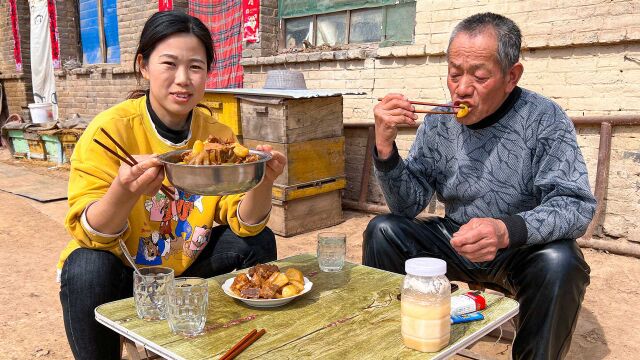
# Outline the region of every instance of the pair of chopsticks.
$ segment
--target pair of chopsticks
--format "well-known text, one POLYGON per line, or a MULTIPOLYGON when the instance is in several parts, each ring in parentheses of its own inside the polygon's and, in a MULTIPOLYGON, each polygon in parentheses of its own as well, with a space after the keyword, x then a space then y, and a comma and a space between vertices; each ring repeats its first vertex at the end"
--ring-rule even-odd
POLYGON ((222 356, 219 360, 229 360, 233 359, 241 353, 245 349, 250 345, 261 337, 266 332, 265 328, 258 331, 254 329, 246 335, 237 343, 222 356))
MULTIPOLYGON (((113 138, 107 131, 102 128, 99 128, 115 146, 119 149, 125 154, 126 158, 117 153, 115 150, 113 150, 100 141, 94 137, 93 141, 110 153, 123 162, 132 167, 138 163, 134 157, 130 153, 126 151, 124 147, 113 138)), ((172 190, 167 186, 162 184, 160 189, 171 201, 175 201, 172 190)))
MULTIPOLYGON (((457 105, 442 104, 430 102, 414 101, 408 101, 412 104, 417 105, 422 105, 438 107, 446 107, 454 109, 457 108, 461 108, 461 106, 457 105)), ((417 109, 413 112, 417 113, 438 114, 457 114, 457 112, 453 111, 443 111, 423 110, 419 110, 417 109)), ((378 101, 382 101, 384 99, 382 98, 378 98, 378 101)))

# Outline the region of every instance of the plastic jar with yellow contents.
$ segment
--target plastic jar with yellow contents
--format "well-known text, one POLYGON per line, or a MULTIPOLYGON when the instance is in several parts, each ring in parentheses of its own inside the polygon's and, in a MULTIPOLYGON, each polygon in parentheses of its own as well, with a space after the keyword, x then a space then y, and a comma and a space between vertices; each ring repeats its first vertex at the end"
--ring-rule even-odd
POLYGON ((450 294, 450 283, 446 276, 446 262, 440 259, 432 258, 414 258, 406 261, 405 266, 406 275, 402 286, 401 307, 401 331, 405 346, 424 352, 437 352, 448 345, 450 337, 450 309, 451 305, 450 294))

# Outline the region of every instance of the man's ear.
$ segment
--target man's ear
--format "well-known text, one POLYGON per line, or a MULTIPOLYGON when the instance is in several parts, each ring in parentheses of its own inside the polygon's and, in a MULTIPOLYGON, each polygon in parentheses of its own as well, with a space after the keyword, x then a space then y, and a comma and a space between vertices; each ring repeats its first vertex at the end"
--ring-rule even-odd
POLYGON ((512 66, 512 67, 507 74, 507 92, 510 93, 517 85, 522 75, 524 70, 523 65, 519 62, 512 66))
POLYGON ((136 61, 138 68, 144 79, 149 80, 149 78, 147 66, 143 59, 143 56, 140 54, 138 54, 136 58, 136 61))

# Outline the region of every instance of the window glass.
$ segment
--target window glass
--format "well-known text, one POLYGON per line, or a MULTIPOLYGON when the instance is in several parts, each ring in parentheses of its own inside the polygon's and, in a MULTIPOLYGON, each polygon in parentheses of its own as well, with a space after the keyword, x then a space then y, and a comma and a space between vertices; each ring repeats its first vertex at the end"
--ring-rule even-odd
POLYGON ((386 25, 385 23, 386 31, 386 40, 390 42, 403 43, 410 43, 413 39, 415 24, 415 20, 410 21, 415 18, 415 2, 412 3, 405 3, 387 7, 386 25))
POLYGON ((287 19, 285 22, 285 48, 297 48, 302 47, 303 41, 306 40, 310 43, 314 42, 313 41, 312 37, 313 31, 313 17, 305 17, 301 18, 287 19))
POLYGON ((318 15, 316 21, 317 25, 316 42, 318 46, 326 44, 331 45, 342 44, 346 44, 347 12, 341 12, 339 13, 323 15, 318 15))
POLYGON ((349 39, 349 43, 355 43, 378 42, 382 40, 383 30, 383 7, 359 10, 355 10, 351 12, 351 19, 349 39))

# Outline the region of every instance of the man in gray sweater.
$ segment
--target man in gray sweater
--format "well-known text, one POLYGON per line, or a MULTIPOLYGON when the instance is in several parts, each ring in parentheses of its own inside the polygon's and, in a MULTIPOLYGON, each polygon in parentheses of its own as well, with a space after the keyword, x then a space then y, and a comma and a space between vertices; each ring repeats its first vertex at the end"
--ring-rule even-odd
POLYGON ((591 272, 575 240, 584 233, 593 216, 596 203, 589 186, 586 168, 571 121, 556 103, 540 95, 517 86, 524 69, 519 60, 522 33, 514 22, 500 15, 485 13, 469 17, 456 26, 451 36, 447 52, 448 66, 448 87, 454 105, 466 104, 470 110, 467 116, 459 118, 448 114, 427 115, 418 130, 415 141, 406 160, 400 157, 395 142, 398 124, 414 125, 417 118, 413 105, 401 94, 389 94, 374 108, 376 143, 374 158, 377 175, 392 214, 378 216, 370 222, 364 234, 363 264, 403 274, 405 260, 416 257, 435 257, 444 259, 448 263, 447 275, 450 280, 493 284, 516 297, 521 306, 513 352, 513 359, 558 359, 566 355, 591 272), (434 193, 445 206, 445 218, 414 219, 427 205, 434 193))

